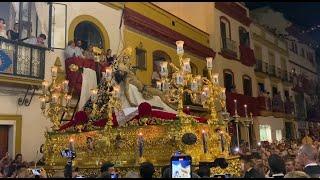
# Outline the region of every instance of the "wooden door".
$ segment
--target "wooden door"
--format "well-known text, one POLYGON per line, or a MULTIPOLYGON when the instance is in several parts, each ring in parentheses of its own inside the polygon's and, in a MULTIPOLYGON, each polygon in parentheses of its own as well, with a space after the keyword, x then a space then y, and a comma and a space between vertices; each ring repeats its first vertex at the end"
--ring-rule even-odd
POLYGON ((1 125, 0 125, 0 159, 4 156, 7 151, 8 153, 8 140, 9 126, 1 125))

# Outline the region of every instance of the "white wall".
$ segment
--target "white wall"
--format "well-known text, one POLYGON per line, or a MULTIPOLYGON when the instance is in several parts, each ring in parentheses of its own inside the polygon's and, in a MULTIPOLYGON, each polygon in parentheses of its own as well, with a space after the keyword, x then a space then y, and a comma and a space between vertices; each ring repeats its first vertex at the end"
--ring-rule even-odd
POLYGON ((257 139, 258 141, 260 138, 259 125, 270 125, 271 127, 271 132, 272 140, 275 141, 276 139, 276 130, 282 130, 282 137, 285 138, 285 134, 284 129, 285 128, 284 124, 284 120, 281 118, 276 118, 271 116, 267 117, 258 116, 257 119, 257 127, 255 131, 257 139))
MULTIPOLYGON (((40 105, 39 96, 35 95, 29 107, 19 106, 17 102, 19 97, 24 97, 22 93, 26 91, 26 89, 17 96, 17 91, 6 93, 3 91, 9 88, 1 86, 0 89, 0 114, 21 115, 22 117, 22 136, 21 149, 24 160, 31 161, 35 161, 36 152, 45 141, 44 133, 46 129, 51 127, 51 122, 42 115, 40 105)), ((73 19, 80 15, 91 15, 100 21, 104 26, 108 34, 110 41, 110 47, 115 54, 118 49, 120 38, 120 34, 119 27, 122 11, 118 11, 111 8, 95 2, 88 2, 84 3, 80 2, 65 2, 68 8, 67 27, 67 33, 70 24, 73 19)), ((64 67, 64 61, 63 50, 46 51, 45 68, 45 79, 51 82, 51 69, 57 57, 60 57, 63 69, 64 67)), ((47 12, 43 15, 47 17, 47 12)))

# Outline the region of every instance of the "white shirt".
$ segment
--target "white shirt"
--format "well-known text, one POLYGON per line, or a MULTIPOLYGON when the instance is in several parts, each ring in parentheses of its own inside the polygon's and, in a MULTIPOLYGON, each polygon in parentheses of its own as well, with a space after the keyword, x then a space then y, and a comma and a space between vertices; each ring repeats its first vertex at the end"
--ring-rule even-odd
POLYGON ((73 57, 73 56, 78 57, 83 57, 83 55, 80 48, 76 47, 68 46, 67 47, 65 50, 65 58, 67 59, 73 57))
POLYGON ((36 37, 32 37, 30 38, 29 38, 23 41, 24 42, 28 44, 30 44, 40 46, 46 46, 43 44, 38 43, 37 38, 36 37))
POLYGON ((307 164, 304 168, 306 168, 308 166, 317 166, 319 164, 315 163, 311 163, 307 164))
POLYGON ((3 29, 4 30, 0 31, 0 36, 6 38, 8 38, 6 34, 6 31, 3 29))

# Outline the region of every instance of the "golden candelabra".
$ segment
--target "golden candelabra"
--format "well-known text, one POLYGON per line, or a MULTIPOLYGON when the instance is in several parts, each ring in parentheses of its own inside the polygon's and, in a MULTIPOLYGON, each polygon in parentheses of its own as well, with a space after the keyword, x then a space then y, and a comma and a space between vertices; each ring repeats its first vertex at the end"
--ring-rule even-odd
MULTIPOLYGON (((69 81, 59 78, 58 75, 62 70, 61 71, 60 63, 55 63, 55 64, 51 69, 51 74, 52 80, 50 84, 46 79, 42 83, 42 93, 40 97, 41 107, 42 112, 46 117, 50 119, 53 124, 52 129, 52 130, 57 131, 60 127, 60 122, 62 114, 66 112, 68 113, 70 109, 70 104, 72 96, 68 94, 69 90, 68 85, 69 81)), ((56 62, 60 62, 58 58, 56 62)))

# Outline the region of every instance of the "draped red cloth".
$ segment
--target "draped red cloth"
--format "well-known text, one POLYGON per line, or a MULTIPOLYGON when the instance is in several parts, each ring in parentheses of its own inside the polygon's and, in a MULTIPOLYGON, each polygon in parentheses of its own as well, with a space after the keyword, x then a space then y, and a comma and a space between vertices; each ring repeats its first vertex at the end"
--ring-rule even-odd
POLYGON ((241 45, 240 43, 239 47, 240 53, 240 60, 242 63, 243 64, 247 66, 253 66, 256 62, 254 54, 254 51, 249 47, 245 45, 241 45))
POLYGON ((233 93, 226 92, 226 99, 227 109, 231 116, 232 114, 232 117, 235 113, 235 105, 234 101, 236 98, 237 102, 237 112, 241 117, 245 117, 245 111, 244 104, 248 105, 247 106, 247 113, 249 117, 251 111, 253 114, 253 116, 258 116, 260 113, 260 105, 262 108, 262 104, 261 99, 255 98, 257 97, 246 96, 241 94, 233 93))
POLYGON ((78 71, 76 72, 71 71, 69 68, 70 65, 73 64, 77 65, 80 68, 89 68, 96 71, 96 65, 93 59, 87 59, 76 57, 72 57, 65 60, 66 73, 67 79, 68 81, 69 79, 69 87, 70 89, 74 89, 74 92, 78 95, 82 94, 81 93, 82 80, 82 76, 81 72, 78 71))
MULTIPOLYGON (((177 118, 176 114, 158 110, 154 110, 152 109, 150 104, 145 102, 139 105, 138 110, 139 114, 135 117, 131 119, 138 119, 144 117, 149 117, 158 118, 164 121, 172 121, 177 119, 177 118)), ((59 130, 64 130, 73 126, 87 124, 89 119, 87 115, 84 111, 80 111, 75 114, 75 115, 72 121, 69 122, 61 126, 59 130)), ((104 127, 106 124, 106 119, 101 119, 93 122, 93 126, 100 127, 104 127)), ((206 123, 208 119, 201 117, 195 117, 195 120, 199 123, 206 123)), ((114 127, 118 126, 117 118, 113 112, 113 117, 112 121, 114 127)))

